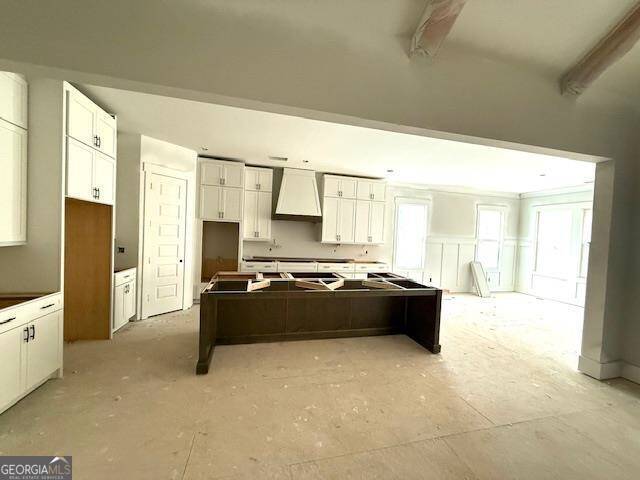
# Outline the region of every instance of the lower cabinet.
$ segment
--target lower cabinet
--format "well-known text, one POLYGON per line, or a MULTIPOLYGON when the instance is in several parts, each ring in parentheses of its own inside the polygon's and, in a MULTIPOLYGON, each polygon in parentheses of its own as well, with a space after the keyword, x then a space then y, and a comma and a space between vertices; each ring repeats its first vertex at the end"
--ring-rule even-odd
POLYGON ((114 277, 115 286, 114 287, 114 301, 113 324, 113 332, 127 324, 136 313, 136 268, 116 273, 114 277))
POLYGON ((55 372, 62 368, 62 344, 61 340, 63 320, 63 310, 49 311, 53 308, 60 308, 61 303, 59 299, 54 302, 43 305, 37 304, 25 304, 15 308, 1 311, 5 328, 13 321, 18 321, 17 325, 10 329, 0 330, 0 412, 5 410, 27 393, 42 383, 55 372), (51 313, 42 314, 44 309, 51 313))

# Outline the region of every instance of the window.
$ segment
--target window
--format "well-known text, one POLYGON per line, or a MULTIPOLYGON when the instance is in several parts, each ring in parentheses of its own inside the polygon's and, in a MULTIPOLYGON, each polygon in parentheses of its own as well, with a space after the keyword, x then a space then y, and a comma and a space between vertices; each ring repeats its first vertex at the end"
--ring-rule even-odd
POLYGON ((581 247, 580 258, 579 277, 586 278, 588 270, 589 251, 591 238, 592 222, 592 209, 583 209, 582 214, 582 226, 581 247))
POLYGON ((503 228, 505 213, 504 207, 488 206, 478 206, 477 215, 476 238, 477 236, 476 260, 482 264, 485 271, 494 271, 499 270, 501 252, 503 236, 503 228))
POLYGON ((571 263, 572 209, 548 209, 539 211, 537 217, 537 230, 535 271, 540 274, 565 279, 571 270, 571 263))
POLYGON ((394 248, 394 270, 423 270, 425 267, 425 258, 427 229, 428 207, 427 203, 423 201, 399 200, 396 209, 396 224, 394 248))

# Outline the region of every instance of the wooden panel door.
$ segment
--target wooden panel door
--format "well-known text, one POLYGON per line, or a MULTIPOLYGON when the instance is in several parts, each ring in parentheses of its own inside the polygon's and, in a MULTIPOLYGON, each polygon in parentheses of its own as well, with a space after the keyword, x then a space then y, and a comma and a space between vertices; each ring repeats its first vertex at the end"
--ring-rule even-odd
POLYGON ((25 327, 18 327, 0 334, 0 409, 19 396, 23 392, 22 383, 22 349, 25 342, 25 327))
POLYGON ((210 185, 202 185, 200 191, 200 206, 199 210, 200 216, 203 220, 214 221, 220 221, 222 218, 222 203, 221 198, 222 196, 221 187, 210 185))
POLYGON ((68 102, 67 134, 77 140, 85 144, 93 147, 97 147, 96 135, 96 116, 98 112, 98 107, 82 94, 76 91, 69 91, 68 102))
POLYGON ((145 178, 144 245, 143 290, 142 310, 144 318, 151 316, 181 309, 183 305, 184 285, 184 259, 186 230, 186 180, 159 174, 147 172, 145 178))
POLYGON ((96 201, 106 204, 113 205, 115 193, 115 162, 110 158, 98 152, 94 153, 93 168, 93 172, 92 176, 93 180, 93 187, 96 193, 96 201))
POLYGON ((10 123, 0 120, 0 173, 0 231, 0 245, 4 243, 17 243, 26 241, 27 193, 27 131, 10 123))
POLYGON ((365 244, 370 242, 370 218, 371 202, 367 201, 358 200, 356 205, 355 226, 355 242, 361 244, 365 244))
POLYGON ((325 242, 336 243, 338 240, 338 216, 340 199, 336 197, 325 197, 323 203, 322 226, 322 241, 325 242))
POLYGON ((370 202, 369 233, 369 243, 380 244, 384 243, 384 225, 385 203, 383 202, 373 201, 375 202, 370 202))
POLYGON ((97 147, 101 152, 112 158, 116 157, 117 132, 116 119, 104 111, 98 110, 96 116, 96 134, 98 138, 97 147))
POLYGON ((62 311, 57 311, 36 319, 28 325, 29 329, 29 340, 27 344, 27 378, 26 389, 29 389, 41 382, 59 368, 60 328, 60 324, 62 316, 62 311))
POLYGON ((28 86, 26 80, 20 75, 9 72, 0 72, 0 118, 15 125, 27 129, 28 107, 27 109, 28 86))
MULTIPOLYGON (((355 239, 355 224, 356 200, 351 199, 341 198, 339 202, 339 208, 338 241, 341 243, 353 243, 355 239)), ((355 188, 354 193, 355 195, 355 188)))
POLYGON ((96 197, 93 187, 93 166, 95 150, 88 146, 72 138, 69 138, 67 149, 67 196, 78 199, 91 201, 95 201, 96 197))

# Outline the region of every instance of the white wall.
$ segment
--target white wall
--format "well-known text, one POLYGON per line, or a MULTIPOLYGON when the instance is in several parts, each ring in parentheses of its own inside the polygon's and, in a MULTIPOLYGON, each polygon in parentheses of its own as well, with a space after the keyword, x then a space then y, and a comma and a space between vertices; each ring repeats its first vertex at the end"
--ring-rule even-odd
POLYGON ((114 260, 115 268, 119 270, 138 266, 139 236, 139 217, 138 213, 141 206, 140 202, 141 154, 141 136, 136 134, 118 133, 117 145, 118 149, 117 156, 118 160, 116 186, 116 216, 115 239, 116 251, 114 260), (123 253, 118 252, 119 247, 125 248, 123 253))
POLYGON ((27 243, 23 246, 0 247, 0 293, 35 293, 60 291, 62 283, 64 203, 65 167, 63 136, 63 127, 65 123, 63 103, 64 94, 62 81, 43 79, 29 79, 29 93, 28 106, 29 112, 27 194, 27 243))
MULTIPOLYGON (((564 208, 569 209, 573 212, 574 216, 579 214, 582 208, 593 203, 593 186, 586 186, 562 193, 554 192, 539 192, 523 195, 520 207, 520 218, 518 248, 518 261, 516 291, 564 301, 581 305, 580 296, 576 297, 562 294, 563 289, 576 290, 576 285, 565 286, 565 282, 558 280, 555 288, 556 292, 548 292, 539 285, 537 289, 535 283, 534 267, 536 251, 536 213, 541 208, 564 208)), ((580 240, 575 237, 573 240, 577 242, 580 240)))

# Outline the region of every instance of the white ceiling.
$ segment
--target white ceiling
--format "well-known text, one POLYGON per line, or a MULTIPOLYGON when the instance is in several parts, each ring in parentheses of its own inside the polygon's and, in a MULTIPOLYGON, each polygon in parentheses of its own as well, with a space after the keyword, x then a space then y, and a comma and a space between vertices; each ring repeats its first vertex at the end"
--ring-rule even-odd
POLYGON ((119 129, 125 132, 142 134, 211 155, 241 159, 251 164, 308 168, 320 171, 388 178, 392 181, 415 184, 459 186, 498 192, 522 193, 584 184, 594 179, 595 164, 550 156, 426 137, 325 122, 297 117, 94 86, 81 86, 82 90, 102 105, 118 115, 119 129), (270 160, 269 156, 289 157, 286 163, 270 160))

